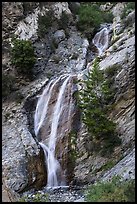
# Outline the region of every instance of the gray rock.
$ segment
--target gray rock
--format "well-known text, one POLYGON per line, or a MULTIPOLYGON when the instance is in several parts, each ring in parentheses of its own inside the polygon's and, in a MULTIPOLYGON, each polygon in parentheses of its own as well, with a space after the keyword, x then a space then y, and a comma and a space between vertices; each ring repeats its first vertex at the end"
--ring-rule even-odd
POLYGON ((65 39, 65 34, 64 30, 59 30, 55 32, 53 38, 54 42, 58 45, 61 41, 65 39))
POLYGON ((131 11, 133 12, 130 12, 126 18, 125 18, 123 23, 125 27, 130 26, 135 22, 135 11, 131 11))
POLYGON ((42 154, 39 147, 27 128, 27 120, 26 115, 22 115, 21 110, 22 112, 21 106, 17 106, 13 103, 14 104, 10 104, 7 110, 10 114, 10 118, 7 122, 3 124, 3 133, 2 140, 3 146, 2 157, 3 179, 7 187, 13 189, 13 191, 19 192, 21 191, 27 186, 33 185, 34 182, 36 182, 36 187, 37 185, 39 186, 42 181, 45 177, 44 156, 42 162, 42 154), (13 111, 14 109, 14 113, 13 115, 13 111))
POLYGON ((68 6, 68 2, 54 2, 56 3, 52 5, 52 8, 54 12, 55 17, 59 19, 61 18, 62 12, 65 12, 67 14, 71 14, 71 12, 68 6))
POLYGON ((60 42, 58 45, 57 49, 56 49, 54 54, 52 54, 46 66, 45 72, 46 74, 47 70, 51 72, 53 76, 54 75, 59 75, 65 73, 76 73, 86 68, 86 57, 89 44, 88 40, 84 38, 81 37, 80 33, 77 33, 76 29, 75 27, 71 27, 71 28, 68 39, 66 39, 60 42))
POLYGON ((101 179, 101 180, 106 181, 110 179, 114 176, 120 175, 118 176, 120 176, 122 180, 133 179, 135 179, 135 149, 133 149, 129 154, 120 161, 111 169, 106 172, 101 179))
POLYGON ((104 69, 115 64, 119 64, 118 63, 122 65, 125 61, 125 60, 129 59, 127 57, 127 55, 131 56, 132 52, 136 51, 135 50, 135 46, 134 48, 135 42, 135 38, 134 36, 129 38, 127 37, 129 36, 124 37, 124 39, 121 38, 117 43, 114 44, 117 46, 118 46, 119 50, 120 51, 114 52, 111 51, 112 46, 106 51, 110 52, 113 52, 110 55, 106 57, 105 58, 105 59, 100 62, 100 68, 103 69, 104 69), (123 41, 123 47, 122 45, 121 50, 119 45, 120 43, 120 41, 123 41))
POLYGON ((71 11, 73 14, 77 14, 77 12, 80 6, 80 3, 78 2, 69 2, 69 7, 71 11))
POLYGON ((79 198, 79 199, 72 201, 75 202, 85 202, 84 198, 79 198))

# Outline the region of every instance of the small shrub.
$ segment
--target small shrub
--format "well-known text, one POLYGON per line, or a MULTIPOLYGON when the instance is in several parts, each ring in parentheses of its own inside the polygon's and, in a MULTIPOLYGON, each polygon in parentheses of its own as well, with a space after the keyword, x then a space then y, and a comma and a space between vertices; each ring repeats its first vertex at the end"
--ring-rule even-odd
POLYGON ((115 65, 110 66, 105 69, 105 73, 108 78, 114 77, 118 70, 119 72, 122 68, 122 65, 118 64, 113 64, 115 65))
POLYGON ((8 120, 10 116, 10 113, 8 111, 5 115, 5 119, 8 120))
POLYGON ((76 60, 77 60, 78 56, 79 56, 77 52, 74 52, 71 57, 71 59, 76 60))
POLYGON ((52 25, 52 24, 55 19, 54 15, 53 14, 53 10, 52 12, 51 10, 47 12, 46 15, 42 16, 39 14, 38 17, 38 28, 37 33, 40 38, 44 38, 47 33, 48 33, 49 29, 52 25))
POLYGON ((135 202, 135 182, 134 180, 124 181, 120 181, 120 177, 118 176, 114 176, 111 181, 105 182, 99 182, 89 187, 89 188, 85 193, 86 197, 86 201, 89 202, 131 202, 135 202))
POLYGON ((36 6, 34 6, 33 2, 22 2, 23 4, 22 3, 23 9, 23 13, 25 16, 33 12, 34 8, 36 8, 36 6))
POLYGON ((47 79, 48 77, 49 79, 53 77, 54 76, 52 72, 48 71, 49 72, 46 72, 47 79))
POLYGON ((6 98, 13 90, 14 92, 16 80, 14 76, 10 75, 8 75, 2 74, 2 97, 5 97, 6 98))
POLYGON ((103 21, 106 23, 112 23, 113 21, 114 16, 113 15, 111 12, 104 12, 103 15, 103 21))
POLYGON ((61 59, 59 55, 58 55, 54 55, 53 54, 52 59, 56 65, 57 64, 61 61, 61 59))
POLYGON ((28 78, 32 78, 33 72, 33 68, 36 61, 36 59, 34 53, 34 49, 32 45, 31 41, 27 40, 23 40, 15 39, 15 38, 11 41, 13 42, 13 46, 11 50, 11 61, 12 65, 14 65, 16 69, 17 73, 27 76, 28 78))
POLYGON ((128 14, 133 10, 135 9, 135 2, 130 2, 126 3, 126 4, 121 15, 121 19, 125 19, 128 14))
POLYGON ((116 37, 112 37, 111 44, 113 44, 119 40, 120 38, 120 36, 114 36, 116 37))
POLYGON ((133 202, 135 202, 135 180, 130 180, 129 182, 125 182, 125 195, 127 196, 128 200, 128 201, 133 202))
MULTIPOLYGON (((78 14, 79 4, 78 4, 75 2, 69 2, 69 9, 71 10, 72 14, 77 15, 78 14)), ((74 17, 75 17, 75 16, 74 15, 74 17)))
POLYGON ((106 138, 103 142, 103 148, 101 148, 100 153, 101 156, 109 157, 110 159, 112 152, 113 154, 114 148, 115 147, 121 145, 121 139, 115 134, 112 135, 111 133, 110 137, 106 138))
POLYGON ((109 161, 100 168, 99 170, 105 170, 105 171, 112 168, 115 164, 116 162, 115 163, 112 159, 111 161, 109 161))
POLYGON ((68 26, 70 21, 69 20, 70 17, 69 16, 66 12, 62 12, 62 14, 59 20, 58 21, 59 29, 64 29, 65 30, 68 26))
POLYGON ((28 202, 27 199, 29 198, 27 196, 23 196, 17 201, 20 202, 28 202))
POLYGON ((112 46, 114 52, 115 51, 117 50, 117 46, 115 45, 112 46))
POLYGON ((14 98, 15 102, 16 100, 16 103, 21 103, 24 98, 24 97, 21 92, 17 91, 16 93, 15 91, 14 98))

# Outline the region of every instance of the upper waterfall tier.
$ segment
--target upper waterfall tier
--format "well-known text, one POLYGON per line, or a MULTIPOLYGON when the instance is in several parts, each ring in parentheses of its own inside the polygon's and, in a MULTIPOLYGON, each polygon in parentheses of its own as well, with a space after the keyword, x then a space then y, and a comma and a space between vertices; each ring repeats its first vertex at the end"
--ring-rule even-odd
POLYGON ((107 49, 108 45, 108 36, 109 32, 107 28, 106 27, 102 29, 100 29, 102 30, 97 33, 96 34, 92 41, 93 44, 97 47, 98 51, 98 55, 100 55, 107 49))

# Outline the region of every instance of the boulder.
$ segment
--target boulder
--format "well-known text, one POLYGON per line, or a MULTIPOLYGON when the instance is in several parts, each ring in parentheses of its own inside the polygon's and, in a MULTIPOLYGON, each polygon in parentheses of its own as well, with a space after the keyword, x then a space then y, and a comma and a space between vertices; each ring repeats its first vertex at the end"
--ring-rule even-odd
POLYGON ((61 41, 65 39, 65 34, 64 30, 59 30, 55 32, 53 38, 54 41, 57 46, 61 41))

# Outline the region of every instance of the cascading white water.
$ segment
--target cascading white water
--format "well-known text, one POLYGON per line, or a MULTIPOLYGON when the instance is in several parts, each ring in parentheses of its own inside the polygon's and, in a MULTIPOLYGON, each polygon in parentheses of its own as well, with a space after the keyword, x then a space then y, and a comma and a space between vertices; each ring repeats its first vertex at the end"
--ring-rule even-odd
POLYGON ((56 173, 57 171, 60 167, 59 163, 55 158, 55 149, 56 139, 58 123, 62 109, 62 107, 64 95, 63 95, 68 81, 70 78, 70 76, 66 78, 61 87, 59 93, 56 104, 54 108, 53 117, 52 119, 51 132, 49 140, 49 148, 48 165, 48 180, 47 185, 50 186, 58 186, 59 184, 59 180, 58 182, 56 173))
POLYGON ((100 55, 107 49, 108 45, 108 39, 109 41, 108 36, 109 33, 107 28, 106 27, 104 28, 100 31, 97 33, 96 34, 92 41, 92 42, 97 48, 99 52, 98 55, 100 55))
MULTIPOLYGON (((65 181, 64 178, 61 174, 61 167, 59 163, 55 157, 55 150, 57 133, 58 125, 60 117, 60 115, 62 111, 62 107, 64 99, 64 94, 66 86, 71 76, 68 76, 64 81, 62 84, 60 89, 59 92, 56 103, 53 110, 51 121, 52 121, 51 126, 51 133, 50 133, 48 146, 47 146, 41 142, 39 142, 44 151, 46 161, 47 169, 47 177, 48 175, 47 183, 47 187, 55 187, 65 185, 65 181), (58 174, 60 174, 61 175, 58 179, 58 174)), ((47 114, 48 106, 54 86, 61 80, 59 79, 63 79, 64 75, 62 78, 62 76, 56 80, 50 82, 45 90, 44 90, 42 95, 39 100, 37 105, 35 114, 34 119, 34 125, 36 137, 38 135, 39 131, 43 124, 45 118, 47 114)))
POLYGON ((39 100, 38 101, 34 117, 34 127, 35 135, 37 136, 45 118, 47 113, 47 110, 51 94, 53 89, 55 85, 60 79, 60 78, 57 80, 51 80, 50 82, 43 92, 43 93, 39 100), (44 101, 43 102, 43 97, 46 100, 44 101), (51 85, 52 83, 52 87, 51 85))
POLYGON ((55 157, 54 152, 50 150, 50 148, 46 146, 46 145, 41 142, 39 142, 39 143, 43 149, 44 151, 45 156, 45 160, 47 167, 48 178, 47 181, 47 187, 56 187, 62 185, 63 185, 66 183, 63 181, 58 180, 57 173, 59 171, 61 171, 61 167, 59 163, 55 157))
MULTIPOLYGON (((69 117, 71 116, 71 108, 72 100, 71 96, 72 92, 71 86, 68 85, 70 80, 73 76, 62 75, 57 79, 51 80, 44 90, 41 96, 38 101, 35 113, 34 120, 34 126, 35 134, 37 137, 39 133, 42 128, 45 128, 45 124, 47 124, 46 130, 44 132, 49 130, 47 129, 50 128, 50 132, 48 133, 46 132, 46 135, 49 135, 48 142, 46 142, 46 144, 41 140, 39 143, 43 149, 44 150, 46 166, 47 166, 47 187, 53 187, 64 186, 66 185, 61 166, 59 162, 55 157, 56 139, 57 141, 59 122, 61 117, 62 111, 62 107, 64 106, 65 100, 65 91, 66 87, 69 87, 69 90, 67 94, 68 95, 67 112, 68 121, 69 121, 69 117), (62 83, 61 87, 58 86, 61 82, 62 83), (53 102, 52 108, 48 108, 50 107, 53 102), (59 87, 59 88, 56 89, 56 87, 59 87), (53 97, 54 95, 55 93, 55 97, 53 97)), ((95 46, 97 47, 98 51, 98 55, 100 55, 105 51, 108 46, 108 33, 109 33, 107 28, 103 28, 100 32, 97 33, 92 41, 95 46)), ((69 127, 71 123, 71 122, 72 121, 68 122, 68 126, 69 127)), ((58 133, 61 134, 61 132, 58 133)))

